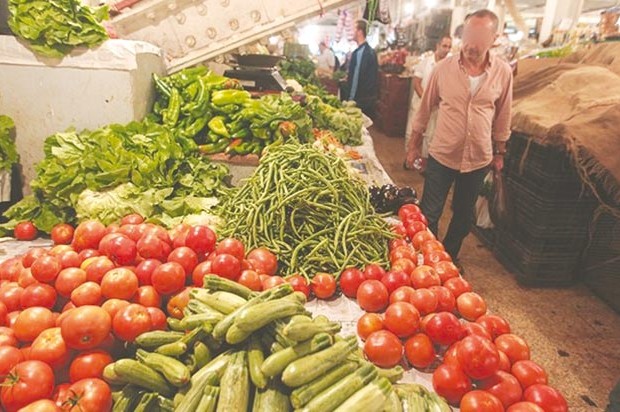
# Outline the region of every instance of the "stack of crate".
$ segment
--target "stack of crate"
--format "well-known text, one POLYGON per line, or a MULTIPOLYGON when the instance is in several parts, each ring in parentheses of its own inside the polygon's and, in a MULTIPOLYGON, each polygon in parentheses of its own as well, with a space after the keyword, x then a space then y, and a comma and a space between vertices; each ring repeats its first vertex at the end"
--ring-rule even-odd
POLYGON ((568 153, 559 146, 543 145, 522 134, 514 133, 509 142, 504 172, 508 206, 508 218, 498 229, 496 240, 496 250, 500 258, 506 265, 517 273, 523 283, 545 286, 571 284, 575 279, 588 238, 588 227, 597 204, 591 193, 582 183, 568 153))

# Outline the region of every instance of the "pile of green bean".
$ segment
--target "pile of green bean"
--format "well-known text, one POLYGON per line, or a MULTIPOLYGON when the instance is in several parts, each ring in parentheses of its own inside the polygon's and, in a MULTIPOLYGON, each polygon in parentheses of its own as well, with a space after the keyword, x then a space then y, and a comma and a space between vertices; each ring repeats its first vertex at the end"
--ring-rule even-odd
POLYGON ((220 232, 226 236, 233 236, 242 240, 248 249, 263 246, 276 253, 279 259, 279 274, 284 275, 298 273, 310 278, 319 272, 327 272, 338 276, 343 269, 350 266, 360 267, 371 262, 387 263, 388 241, 394 236, 382 216, 375 212, 370 202, 368 189, 363 181, 351 171, 344 160, 333 154, 323 152, 311 146, 297 143, 288 143, 280 146, 269 148, 254 173, 242 186, 232 189, 222 200, 219 213, 226 223, 220 232))

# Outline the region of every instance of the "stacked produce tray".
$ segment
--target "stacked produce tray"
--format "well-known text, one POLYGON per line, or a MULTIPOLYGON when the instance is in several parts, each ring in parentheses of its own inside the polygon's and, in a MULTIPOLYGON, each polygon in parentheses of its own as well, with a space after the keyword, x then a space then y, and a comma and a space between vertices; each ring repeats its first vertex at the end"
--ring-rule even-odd
POLYGON ((606 212, 592 220, 591 235, 590 241, 584 255, 582 268, 583 278, 586 284, 600 297, 604 300, 616 311, 620 313, 620 302, 617 295, 620 291, 620 218, 606 212))
POLYGON ((558 146, 542 145, 521 134, 513 134, 509 144, 505 167, 505 179, 508 203, 508 218, 505 224, 499 227, 497 238, 497 254, 504 263, 518 274, 523 283, 544 286, 569 284, 576 280, 576 272, 581 261, 582 253, 587 243, 588 226, 596 204, 593 196, 582 184, 568 154, 558 146))

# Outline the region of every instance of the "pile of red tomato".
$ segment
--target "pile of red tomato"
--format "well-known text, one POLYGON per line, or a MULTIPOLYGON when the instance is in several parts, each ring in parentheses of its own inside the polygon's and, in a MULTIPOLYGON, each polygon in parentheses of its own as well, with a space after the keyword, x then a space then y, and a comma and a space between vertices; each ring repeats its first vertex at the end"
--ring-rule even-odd
POLYGON ((399 210, 400 223, 393 228, 401 237, 390 244, 391 271, 386 271, 376 264, 369 265, 362 271, 351 267, 340 275, 340 285, 344 294, 356 299, 361 308, 367 312, 358 320, 357 331, 364 343, 364 351, 368 359, 380 367, 388 368, 400 364, 404 359, 413 367, 433 374, 432 380, 435 391, 464 412, 526 412, 562 412, 567 410, 567 403, 561 394, 548 384, 546 371, 530 359, 530 351, 526 341, 512 333, 508 322, 499 316, 488 314, 486 304, 481 296, 472 291, 471 285, 463 278, 442 245, 426 227, 426 220, 416 205, 405 205, 399 210))
MULTIPOLYGON (((129 215, 119 223, 106 227, 98 221, 86 221, 75 228, 65 224, 56 226, 50 234, 55 246, 48 248, 32 248, 25 255, 9 259, 0 264, 0 410, 101 412, 111 410, 112 402, 110 387, 102 379, 103 368, 123 354, 125 342, 131 342, 143 332, 166 328, 166 316, 181 318, 192 286, 201 286, 205 274, 214 274, 238 281, 256 291, 269 288, 286 281, 276 275, 277 257, 263 247, 246 252, 243 244, 234 238, 217 241, 215 233, 206 226, 180 226, 170 232, 157 225, 145 224, 139 215, 129 215)), ((319 282, 313 288, 317 294, 334 294, 335 280, 327 278, 327 284, 319 282)), ((21 224, 15 235, 21 239, 31 239, 37 232, 28 224, 21 224)), ((286 279, 308 295, 311 288, 302 276, 286 279)))

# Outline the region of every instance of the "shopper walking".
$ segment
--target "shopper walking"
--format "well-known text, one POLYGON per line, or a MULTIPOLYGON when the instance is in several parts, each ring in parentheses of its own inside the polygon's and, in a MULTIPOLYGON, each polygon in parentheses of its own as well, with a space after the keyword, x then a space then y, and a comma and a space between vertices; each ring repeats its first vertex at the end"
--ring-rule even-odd
POLYGON ((434 108, 438 107, 438 118, 435 134, 430 147, 421 207, 429 222, 429 228, 437 235, 439 221, 450 189, 454 183, 453 206, 454 213, 443 242, 446 250, 456 260, 463 240, 470 231, 474 206, 489 165, 499 172, 503 167, 506 142, 509 138, 512 95, 512 70, 506 62, 490 55, 489 51, 497 38, 498 17, 490 10, 479 10, 468 17, 464 24, 461 52, 442 61, 434 68, 414 121, 406 161, 408 166, 412 167, 416 159, 420 158, 423 136, 434 108))
POLYGON ((355 24, 355 40, 358 46, 351 56, 348 73, 349 99, 355 101, 358 107, 369 117, 373 117, 378 93, 378 63, 376 54, 366 41, 368 23, 362 20, 358 20, 355 24))
POLYGON ((319 47, 320 53, 318 57, 317 64, 317 74, 322 77, 326 77, 331 78, 336 67, 336 58, 332 50, 327 46, 326 42, 323 41, 319 43, 319 47))
MULTIPOLYGON (((432 72, 437 63, 447 57, 450 52, 452 45, 452 38, 448 35, 444 35, 437 43, 434 52, 424 55, 415 67, 413 79, 413 91, 410 103, 405 141, 405 148, 407 148, 411 135, 411 129, 414 117, 420 103, 423 92, 427 87, 432 72)), ((421 158, 428 159, 428 147, 433 136, 437 118, 437 110, 435 109, 432 113, 425 131, 422 145, 421 158)))

